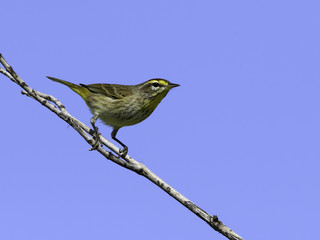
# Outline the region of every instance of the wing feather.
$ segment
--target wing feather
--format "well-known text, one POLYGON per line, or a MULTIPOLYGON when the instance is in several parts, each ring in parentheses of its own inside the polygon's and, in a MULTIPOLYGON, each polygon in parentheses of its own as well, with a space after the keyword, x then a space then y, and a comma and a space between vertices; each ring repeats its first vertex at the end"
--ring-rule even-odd
POLYGON ((94 93, 100 94, 104 95, 113 99, 121 99, 127 97, 127 96, 132 94, 132 90, 131 90, 130 86, 114 84, 88 84, 90 85, 79 84, 84 87, 85 87, 90 91, 94 93))

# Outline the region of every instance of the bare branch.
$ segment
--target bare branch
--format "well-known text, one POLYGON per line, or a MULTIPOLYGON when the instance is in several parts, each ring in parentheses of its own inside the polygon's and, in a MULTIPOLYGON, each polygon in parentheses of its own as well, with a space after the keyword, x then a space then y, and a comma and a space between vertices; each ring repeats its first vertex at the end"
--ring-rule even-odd
MULTIPOLYGON (((100 135, 101 143, 112 151, 108 151, 101 146, 98 146, 96 150, 106 158, 121 166, 137 173, 138 174, 143 176, 159 187, 207 223, 215 230, 232 240, 243 240, 243 239, 220 221, 216 215, 211 216, 207 213, 161 179, 150 170, 146 166, 127 155, 123 158, 117 157, 112 153, 119 155, 120 151, 117 147, 100 135)), ((23 94, 34 99, 50 110, 66 122, 73 128, 86 140, 89 145, 93 146, 95 142, 93 138, 94 131, 77 119, 68 113, 64 105, 59 100, 54 97, 37 91, 28 86, 16 73, 10 65, 6 61, 0 53, 0 62, 4 68, 0 68, 0 72, 22 88, 22 94, 23 94)))

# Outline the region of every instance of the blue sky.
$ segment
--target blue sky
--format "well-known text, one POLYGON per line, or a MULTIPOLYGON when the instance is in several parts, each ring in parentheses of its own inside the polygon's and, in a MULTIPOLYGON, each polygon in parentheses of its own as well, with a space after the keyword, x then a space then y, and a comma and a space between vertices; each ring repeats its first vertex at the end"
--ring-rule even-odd
MULTIPOLYGON (((138 125, 122 128, 117 136, 129 146, 129 154, 146 165, 163 179, 210 214, 215 214, 229 227, 246 239, 312 239, 318 228, 319 203, 320 115, 319 103, 320 77, 320 32, 319 1, 76 1, 12 1, 1 3, 2 31, 0 41, 0 52, 26 82, 35 89, 54 96, 61 100, 71 114, 89 125, 91 115, 82 99, 67 88, 46 79, 46 75, 57 77, 77 83, 105 83, 136 84, 151 78, 160 77, 181 84, 179 88, 173 89, 149 118, 138 125)), ((6 78, 0 75, 3 92, 0 96, 2 115, 0 122, 2 129, 0 171, 0 239, 48 240, 59 239, 225 239, 161 190, 145 179, 104 159, 97 153, 88 151, 89 146, 64 122, 33 100, 20 94, 20 89, 6 78)), ((103 135, 110 139, 111 128, 98 124, 103 135)))

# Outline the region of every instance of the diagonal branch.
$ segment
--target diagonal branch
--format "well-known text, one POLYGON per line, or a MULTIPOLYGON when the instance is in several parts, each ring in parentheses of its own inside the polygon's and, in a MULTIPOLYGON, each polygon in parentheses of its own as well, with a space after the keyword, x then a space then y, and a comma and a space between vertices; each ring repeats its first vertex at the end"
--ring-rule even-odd
MULTIPOLYGON (((211 216, 177 191, 161 179, 150 170, 146 166, 127 155, 123 158, 117 157, 113 153, 119 155, 119 149, 114 145, 103 137, 100 136, 101 143, 112 151, 108 151, 101 146, 98 146, 96 150, 106 158, 121 166, 137 173, 138 174, 143 176, 152 182, 163 190, 211 226, 212 228, 228 238, 232 240, 243 240, 243 239, 220 221, 216 215, 211 216)), ((12 81, 17 84, 23 89, 21 93, 37 101, 57 115, 59 117, 65 121, 73 128, 87 141, 89 145, 94 146, 95 142, 93 138, 94 131, 77 119, 68 113, 65 107, 59 100, 54 97, 37 91, 28 86, 16 73, 10 65, 6 61, 0 53, 0 62, 4 68, 0 68, 0 73, 7 77, 12 81)))

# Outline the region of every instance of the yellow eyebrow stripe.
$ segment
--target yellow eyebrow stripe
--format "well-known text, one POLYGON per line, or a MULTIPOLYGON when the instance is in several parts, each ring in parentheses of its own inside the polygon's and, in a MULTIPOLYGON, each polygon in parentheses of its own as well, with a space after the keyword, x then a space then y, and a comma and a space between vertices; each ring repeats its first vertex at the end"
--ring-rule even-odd
POLYGON ((163 80, 158 80, 159 84, 162 85, 166 85, 164 86, 168 85, 168 82, 163 80))
POLYGON ((149 83, 155 83, 156 82, 160 84, 160 85, 167 86, 168 85, 168 81, 164 79, 152 79, 147 82, 149 83))

